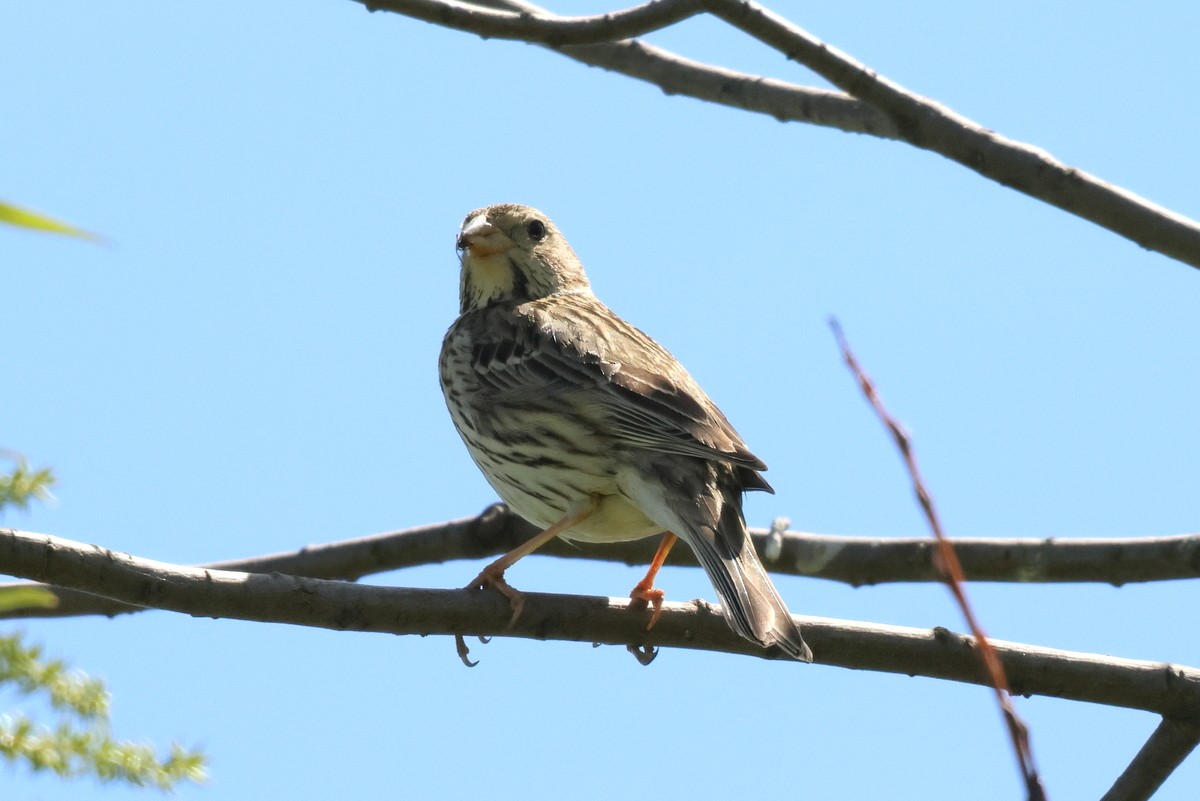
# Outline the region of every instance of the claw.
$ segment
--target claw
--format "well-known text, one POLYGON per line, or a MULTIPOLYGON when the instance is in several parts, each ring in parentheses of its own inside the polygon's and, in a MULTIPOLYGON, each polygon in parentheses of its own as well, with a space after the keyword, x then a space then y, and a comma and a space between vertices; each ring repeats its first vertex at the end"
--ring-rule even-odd
POLYGON ((457 654, 465 666, 469 668, 475 667, 479 661, 471 661, 468 657, 470 653, 464 638, 460 633, 455 635, 456 650, 457 654))
POLYGON ((646 644, 642 645, 626 645, 627 651, 643 666, 648 666, 657 656, 660 650, 651 645, 646 644))

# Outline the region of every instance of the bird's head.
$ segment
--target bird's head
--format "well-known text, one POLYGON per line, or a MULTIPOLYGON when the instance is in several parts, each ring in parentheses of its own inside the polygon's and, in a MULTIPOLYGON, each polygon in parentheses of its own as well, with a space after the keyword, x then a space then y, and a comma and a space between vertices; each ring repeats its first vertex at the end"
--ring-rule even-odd
POLYGON ((497 303, 534 300, 565 292, 590 291, 589 282, 577 257, 558 229, 545 215, 533 208, 514 204, 497 204, 473 211, 465 218, 456 241, 461 261, 460 301, 462 313, 497 303))

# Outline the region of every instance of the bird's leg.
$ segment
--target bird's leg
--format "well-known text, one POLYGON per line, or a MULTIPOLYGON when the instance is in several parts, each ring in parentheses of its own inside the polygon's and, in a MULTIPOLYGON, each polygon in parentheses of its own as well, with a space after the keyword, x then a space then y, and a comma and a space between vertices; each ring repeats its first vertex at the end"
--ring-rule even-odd
POLYGON ((647 630, 653 628, 660 616, 664 598, 664 591, 654 588, 654 581, 659 570, 663 565, 672 547, 677 540, 677 536, 671 532, 665 532, 664 536, 644 578, 636 585, 630 593, 630 597, 652 605, 653 610, 647 630))
POLYGON ((563 518, 516 548, 497 559, 486 567, 467 585, 465 589, 480 589, 491 586, 503 593, 510 601, 513 611, 509 626, 513 625, 521 614, 524 604, 524 594, 507 583, 504 577, 505 571, 519 560, 533 552, 560 534, 588 518, 595 510, 595 499, 590 498, 573 506, 563 518))

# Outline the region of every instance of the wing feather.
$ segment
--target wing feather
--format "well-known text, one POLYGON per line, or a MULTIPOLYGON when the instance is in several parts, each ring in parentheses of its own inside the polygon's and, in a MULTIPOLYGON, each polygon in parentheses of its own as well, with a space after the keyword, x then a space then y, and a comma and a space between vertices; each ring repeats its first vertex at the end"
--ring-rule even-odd
POLYGON ((493 403, 519 403, 559 394, 574 394, 577 401, 603 412, 610 433, 619 443, 666 453, 723 461, 734 465, 745 489, 771 489, 758 472, 767 466, 750 451, 730 423, 676 359, 644 333, 621 320, 591 294, 556 296, 552 305, 539 299, 513 307, 480 310, 490 318, 478 328, 471 366, 493 403), (477 334, 488 331, 486 340, 477 334))

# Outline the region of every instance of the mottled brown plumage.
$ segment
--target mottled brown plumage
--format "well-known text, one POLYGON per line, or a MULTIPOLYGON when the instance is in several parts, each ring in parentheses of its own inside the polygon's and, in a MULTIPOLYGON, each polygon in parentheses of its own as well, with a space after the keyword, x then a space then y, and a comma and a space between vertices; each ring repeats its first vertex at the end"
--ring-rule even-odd
MULTIPOLYGON (((464 222, 458 240, 462 266, 460 288, 461 314, 445 336, 440 359, 441 382, 451 416, 471 455, 503 500, 522 517, 567 539, 595 542, 629 540, 672 531, 695 551, 715 587, 730 627, 747 639, 797 659, 811 661, 811 653, 751 546, 741 508, 742 491, 771 488, 758 472, 766 466, 751 453, 733 427, 677 360, 649 337, 617 316, 594 296, 580 262, 557 228, 540 211, 504 203, 471 212, 464 222)), ((536 540, 493 564, 477 581, 505 587, 502 571, 545 539, 536 540)))

